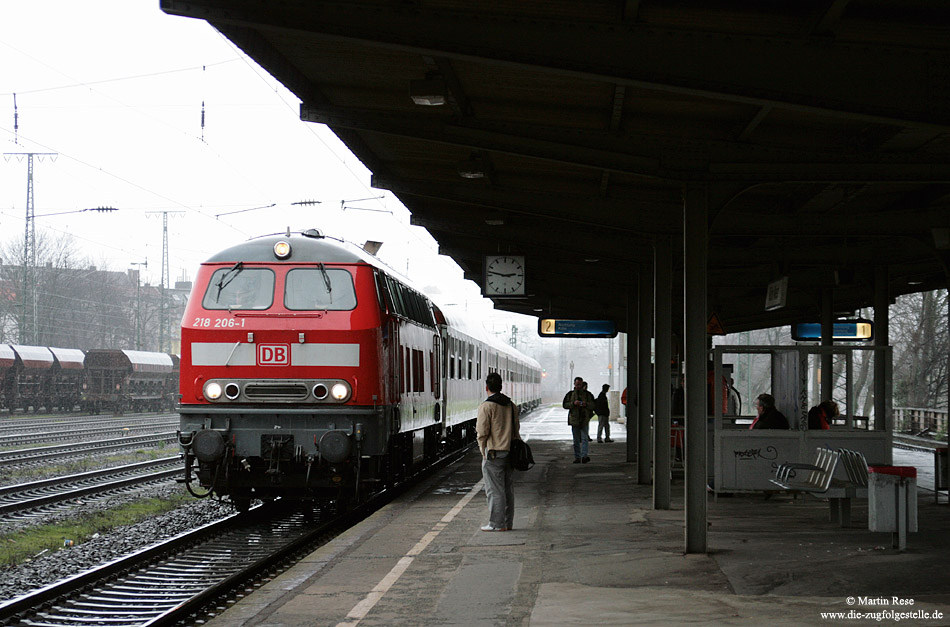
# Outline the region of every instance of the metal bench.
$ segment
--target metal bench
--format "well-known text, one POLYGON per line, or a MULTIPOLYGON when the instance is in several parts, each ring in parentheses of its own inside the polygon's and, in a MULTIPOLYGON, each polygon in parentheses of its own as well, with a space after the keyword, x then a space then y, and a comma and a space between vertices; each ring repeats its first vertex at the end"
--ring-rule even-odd
POLYGON ((827 495, 831 508, 831 522, 839 522, 841 526, 849 526, 851 522, 851 499, 858 497, 866 498, 869 478, 868 467, 865 456, 861 452, 845 449, 838 449, 840 461, 847 475, 847 480, 832 479, 832 483, 827 495))
POLYGON ((839 452, 829 449, 817 448, 815 461, 811 464, 801 463, 788 463, 777 466, 774 478, 769 481, 785 490, 824 494, 831 486, 832 481, 840 456, 839 452))

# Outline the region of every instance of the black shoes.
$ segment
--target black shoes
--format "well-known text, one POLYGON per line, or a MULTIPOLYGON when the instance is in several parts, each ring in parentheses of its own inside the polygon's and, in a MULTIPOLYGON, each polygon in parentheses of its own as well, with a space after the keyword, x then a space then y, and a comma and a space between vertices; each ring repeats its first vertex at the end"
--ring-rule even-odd
POLYGON ((581 459, 579 458, 575 458, 573 462, 575 464, 581 463, 581 459))
POLYGON ((609 443, 613 442, 615 440, 613 440, 608 437, 604 439, 604 442, 609 443))
POLYGON ((590 458, 588 457, 583 457, 582 462, 583 463, 585 464, 590 462, 590 458))

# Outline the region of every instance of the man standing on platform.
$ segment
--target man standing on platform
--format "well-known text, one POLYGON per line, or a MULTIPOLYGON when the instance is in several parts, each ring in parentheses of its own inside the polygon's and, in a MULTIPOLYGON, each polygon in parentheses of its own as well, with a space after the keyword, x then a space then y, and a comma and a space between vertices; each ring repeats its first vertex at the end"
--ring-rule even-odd
POLYGON ((588 423, 593 413, 595 399, 591 393, 585 389, 585 383, 581 377, 575 377, 574 382, 574 389, 567 393, 562 403, 562 407, 569 410, 568 421, 572 428, 573 440, 574 463, 587 463, 591 460, 588 455, 589 447, 588 423))
POLYGON ((481 531, 506 531, 512 529, 514 514, 513 471, 509 458, 510 447, 512 439, 520 439, 519 428, 519 410, 509 397, 501 393, 502 381, 500 374, 493 372, 486 376, 486 391, 491 395, 478 407, 476 426, 477 441, 483 458, 482 470, 489 511, 489 523, 481 527, 481 531))
POLYGON ((595 398, 595 412, 598 418, 597 442, 604 442, 609 443, 614 441, 610 437, 610 427, 609 423, 610 413, 607 395, 610 386, 603 383, 601 393, 595 398), (603 433, 606 437, 602 438, 603 433))

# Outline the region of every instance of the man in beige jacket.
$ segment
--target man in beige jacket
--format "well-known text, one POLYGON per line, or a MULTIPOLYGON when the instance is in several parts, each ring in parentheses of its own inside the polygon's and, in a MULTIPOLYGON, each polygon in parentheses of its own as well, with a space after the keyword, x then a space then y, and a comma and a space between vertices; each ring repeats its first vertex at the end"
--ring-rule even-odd
POLYGON ((476 425, 477 441, 483 458, 482 470, 489 511, 489 523, 481 527, 481 531, 506 531, 512 529, 514 514, 513 469, 508 458, 512 439, 520 439, 519 430, 519 410, 509 397, 501 393, 502 379, 498 373, 488 373, 486 380, 486 390, 490 395, 478 408, 476 425))

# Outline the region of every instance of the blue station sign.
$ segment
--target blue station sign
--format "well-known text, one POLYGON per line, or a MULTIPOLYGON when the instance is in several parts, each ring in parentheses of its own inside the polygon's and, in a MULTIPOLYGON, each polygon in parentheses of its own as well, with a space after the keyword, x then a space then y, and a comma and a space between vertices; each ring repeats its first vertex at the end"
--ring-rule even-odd
POLYGON ((541 337, 613 338, 617 336, 618 331, 614 322, 610 320, 581 320, 559 319, 539 319, 538 332, 541 337))
MULTIPOLYGON (((837 321, 833 323, 833 340, 842 341, 869 341, 873 339, 873 322, 868 320, 853 320, 851 321, 837 321)), ((822 340, 820 323, 799 323, 791 325, 791 333, 793 341, 818 341, 822 340)))

